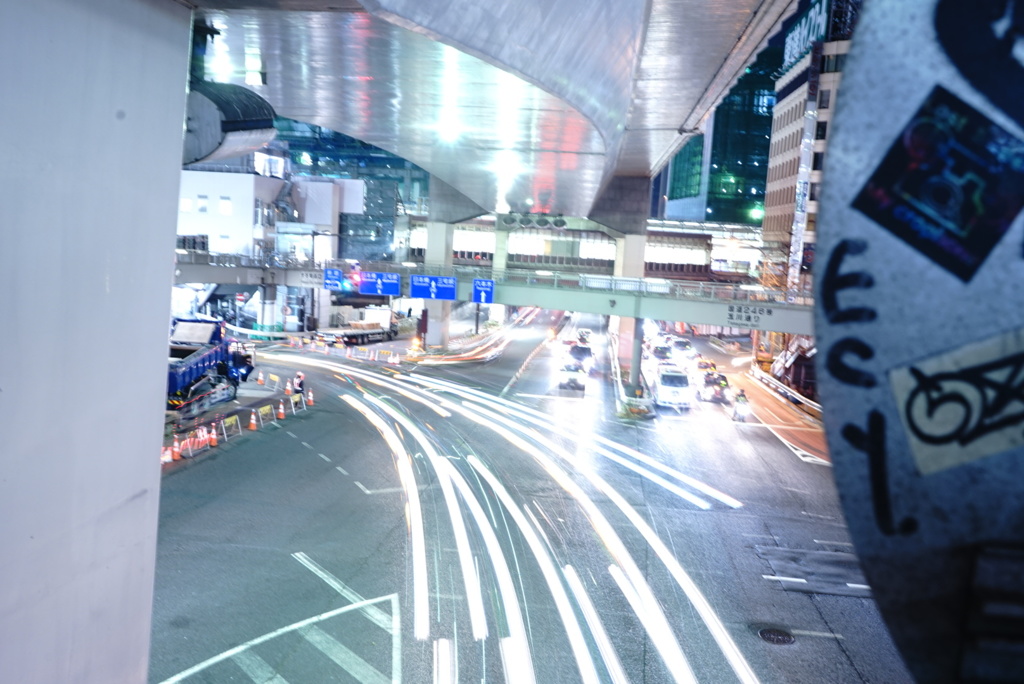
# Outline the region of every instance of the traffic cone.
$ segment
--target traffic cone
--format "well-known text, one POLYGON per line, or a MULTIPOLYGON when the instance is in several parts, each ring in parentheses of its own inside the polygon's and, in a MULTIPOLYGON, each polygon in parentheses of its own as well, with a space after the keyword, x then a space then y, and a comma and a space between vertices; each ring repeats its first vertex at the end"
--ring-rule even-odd
POLYGON ((217 425, 215 424, 210 426, 209 433, 209 445, 212 449, 212 447, 217 447, 218 445, 217 425))
POLYGON ((286 418, 283 401, 282 399, 279 403, 277 414, 277 419, 282 420, 286 418))
POLYGON ((256 410, 252 408, 250 422, 247 428, 252 431, 256 431, 258 428, 256 410))
POLYGON ((181 460, 181 447, 178 439, 175 434, 171 450, 172 456, 172 460, 181 460))
POLYGON ((258 385, 265 385, 264 372, 261 370, 258 375, 257 382, 258 385))
POLYGON ((306 402, 307 406, 313 406, 314 404, 313 394, 310 388, 309 390, 306 390, 306 402))
POLYGON ((286 395, 292 395, 293 393, 292 384, 290 379, 289 379, 286 384, 285 390, 284 393, 286 395))

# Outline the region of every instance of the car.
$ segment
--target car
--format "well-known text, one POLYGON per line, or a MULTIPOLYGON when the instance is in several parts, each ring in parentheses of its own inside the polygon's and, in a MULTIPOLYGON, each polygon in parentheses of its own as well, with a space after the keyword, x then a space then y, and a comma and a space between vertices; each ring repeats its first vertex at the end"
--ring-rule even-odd
POLYGON ((576 362, 563 365, 559 373, 559 379, 558 388, 561 390, 570 390, 585 391, 585 384, 587 373, 576 362))
POLYGON ((665 345, 659 345, 657 346, 653 346, 650 350, 650 356, 660 361, 669 361, 672 357, 672 347, 665 345))
POLYGON ((697 351, 690 340, 685 338, 675 338, 672 342, 673 354, 684 359, 689 359, 694 357, 697 355, 697 351))
POLYGON ((582 328, 577 331, 577 338, 580 344, 585 344, 588 342, 592 332, 590 329, 582 328))
POLYGON ((568 363, 573 364, 581 368, 584 372, 589 373, 593 366, 594 360, 593 349, 587 345, 577 344, 571 346, 569 350, 569 358, 568 363))
POLYGON ((710 371, 705 373, 703 382, 698 393, 699 398, 703 401, 709 401, 727 404, 731 403, 731 397, 728 378, 723 374, 716 371, 710 371))
POLYGON ((701 355, 697 355, 695 358, 696 367, 700 370, 713 371, 717 370, 715 362, 701 355))

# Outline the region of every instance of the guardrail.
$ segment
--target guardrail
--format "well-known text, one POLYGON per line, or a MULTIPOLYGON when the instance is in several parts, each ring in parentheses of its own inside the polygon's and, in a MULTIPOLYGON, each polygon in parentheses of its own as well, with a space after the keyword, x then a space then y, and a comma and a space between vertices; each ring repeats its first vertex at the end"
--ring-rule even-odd
MULTIPOLYGON (((812 306, 814 294, 809 290, 781 290, 752 285, 721 284, 702 281, 682 281, 659 278, 635 278, 586 273, 511 268, 501 269, 467 266, 445 266, 389 262, 368 262, 361 265, 364 271, 380 271, 410 275, 415 274, 490 279, 498 283, 514 285, 533 285, 577 291, 622 292, 647 296, 715 302, 732 302, 800 306, 812 306)), ((236 267, 307 270, 325 268, 347 268, 348 264, 343 260, 335 260, 311 262, 273 256, 262 258, 240 255, 218 254, 178 250, 177 263, 205 265, 229 268, 236 267)))
POLYGON ((822 418, 822 409, 821 405, 805 397, 786 385, 780 382, 770 375, 753 366, 749 369, 749 375, 765 385, 782 398, 796 405, 809 415, 819 420, 822 418))

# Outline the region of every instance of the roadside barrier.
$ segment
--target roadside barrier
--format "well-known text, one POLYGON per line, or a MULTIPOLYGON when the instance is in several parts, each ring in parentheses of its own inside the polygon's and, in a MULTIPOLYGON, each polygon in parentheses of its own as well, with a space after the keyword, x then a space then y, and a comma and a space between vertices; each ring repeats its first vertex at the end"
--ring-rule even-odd
POLYGON ((255 409, 252 409, 250 421, 248 427, 249 431, 254 431, 258 430, 257 417, 257 413, 255 409))
POLYGON ((306 410, 306 407, 304 403, 301 395, 294 395, 289 398, 293 416, 297 411, 297 407, 301 407, 302 410, 306 410))
POLYGON ((257 412, 259 418, 261 427, 265 425, 268 422, 274 422, 274 408, 271 404, 260 407, 257 412))
POLYGON ((286 417, 284 409, 284 402, 282 399, 279 403, 277 414, 277 420, 284 420, 286 417))
POLYGON ((221 429, 225 440, 230 439, 232 433, 242 434, 242 428, 241 423, 237 415, 235 415, 224 419, 221 423, 221 429))

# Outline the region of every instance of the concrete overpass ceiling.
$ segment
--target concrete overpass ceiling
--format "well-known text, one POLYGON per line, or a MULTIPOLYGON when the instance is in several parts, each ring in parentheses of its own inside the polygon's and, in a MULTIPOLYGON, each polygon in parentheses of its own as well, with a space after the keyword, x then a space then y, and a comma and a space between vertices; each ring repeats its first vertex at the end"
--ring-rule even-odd
POLYGON ((198 14, 221 30, 208 51, 208 73, 213 80, 247 85, 267 99, 280 115, 338 130, 410 160, 488 210, 588 216, 613 176, 653 176, 732 85, 796 0, 527 0, 486 4, 475 0, 269 0, 212 0, 200 3, 198 14))

